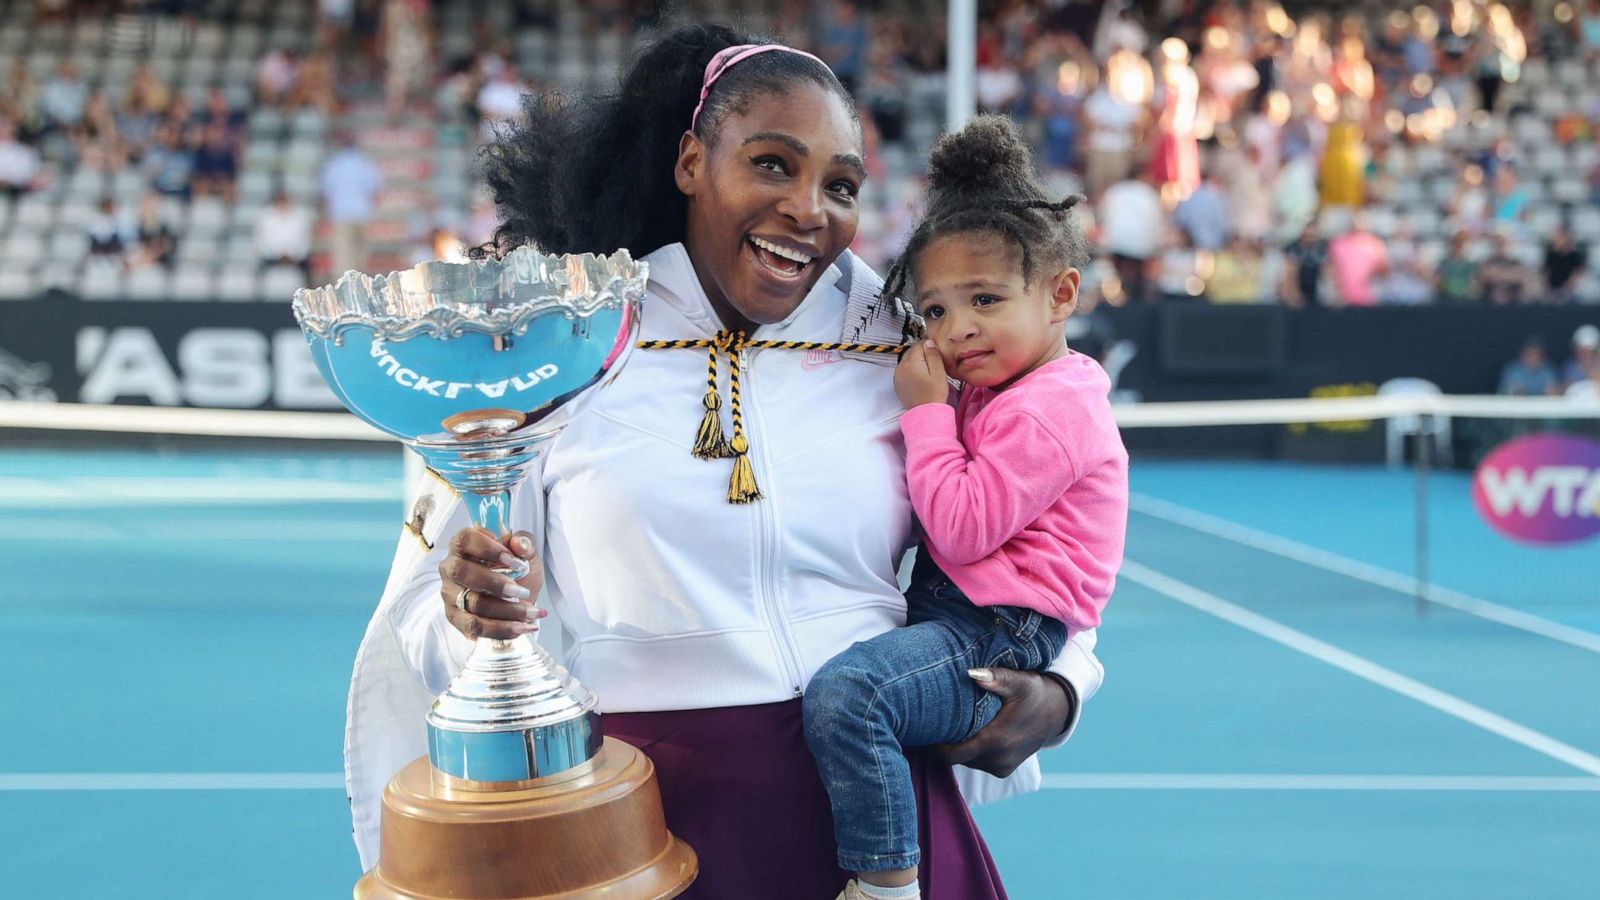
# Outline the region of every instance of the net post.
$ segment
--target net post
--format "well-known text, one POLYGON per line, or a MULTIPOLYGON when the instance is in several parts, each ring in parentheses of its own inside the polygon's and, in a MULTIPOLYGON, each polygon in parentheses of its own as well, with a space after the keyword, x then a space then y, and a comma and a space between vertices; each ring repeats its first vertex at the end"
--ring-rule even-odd
POLYGON ((1434 415, 1424 412, 1419 415, 1418 444, 1414 465, 1415 473, 1414 551, 1416 613, 1419 617, 1427 615, 1429 604, 1429 480, 1434 446, 1436 425, 1434 415))

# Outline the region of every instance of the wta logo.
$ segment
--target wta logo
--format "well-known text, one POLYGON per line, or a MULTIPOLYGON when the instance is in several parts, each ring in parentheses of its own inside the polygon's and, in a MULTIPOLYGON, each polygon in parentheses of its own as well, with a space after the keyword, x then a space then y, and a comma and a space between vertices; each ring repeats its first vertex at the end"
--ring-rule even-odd
POLYGON ((1579 541, 1600 533, 1600 442, 1565 434, 1540 434, 1510 440, 1489 453, 1475 471, 1472 500, 1480 515, 1495 529, 1510 538, 1531 544, 1552 545, 1579 541))

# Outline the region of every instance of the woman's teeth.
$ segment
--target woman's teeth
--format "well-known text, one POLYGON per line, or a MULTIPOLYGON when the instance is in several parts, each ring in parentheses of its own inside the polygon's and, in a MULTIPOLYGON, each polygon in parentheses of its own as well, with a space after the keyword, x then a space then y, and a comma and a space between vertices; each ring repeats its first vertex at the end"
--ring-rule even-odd
POLYGON ((804 254, 775 244, 757 237, 751 236, 750 241, 756 247, 782 259, 796 264, 801 267, 810 262, 811 258, 804 254))

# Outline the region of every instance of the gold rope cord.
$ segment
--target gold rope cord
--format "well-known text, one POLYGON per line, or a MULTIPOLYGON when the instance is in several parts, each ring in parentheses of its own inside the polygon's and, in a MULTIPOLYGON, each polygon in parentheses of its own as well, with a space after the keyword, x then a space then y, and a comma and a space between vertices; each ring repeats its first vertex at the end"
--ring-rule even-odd
POLYGON ((819 350, 862 353, 899 354, 905 349, 901 345, 872 343, 748 340, 744 332, 719 331, 713 339, 640 341, 635 346, 640 350, 709 349, 706 392, 702 401, 705 410, 691 453, 698 459, 718 459, 731 458, 735 461, 727 496, 729 503, 746 504, 762 498, 748 456, 749 444, 744 433, 739 389, 742 352, 747 349, 819 350), (729 440, 724 437, 720 412, 721 400, 717 390, 717 361, 719 355, 728 355, 730 369, 730 392, 729 403, 733 438, 729 440))

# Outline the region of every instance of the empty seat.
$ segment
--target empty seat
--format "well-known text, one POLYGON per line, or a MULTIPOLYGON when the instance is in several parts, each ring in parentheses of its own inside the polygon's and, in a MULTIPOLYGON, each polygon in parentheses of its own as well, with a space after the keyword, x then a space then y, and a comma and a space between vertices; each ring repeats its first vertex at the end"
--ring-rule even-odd
POLYGON ((170 299, 170 277, 167 270, 160 266, 146 266, 131 273, 126 280, 126 293, 129 299, 150 300, 163 300, 170 299))
POLYGON ((246 269, 234 268, 224 268, 218 275, 216 289, 217 299, 227 301, 252 301, 256 299, 257 291, 257 279, 255 267, 246 269))
POLYGON ((216 291, 216 283, 215 278, 209 267, 204 265, 180 265, 174 272, 171 287, 171 295, 174 300, 187 301, 205 301, 214 299, 216 291))

